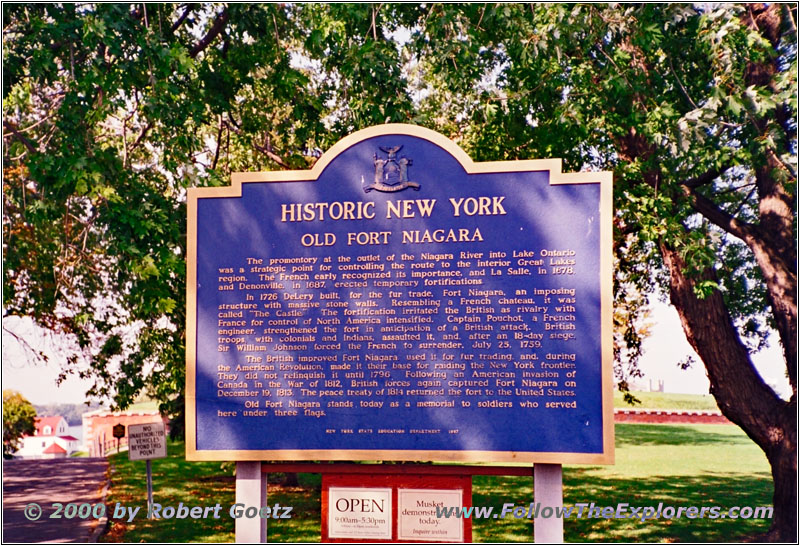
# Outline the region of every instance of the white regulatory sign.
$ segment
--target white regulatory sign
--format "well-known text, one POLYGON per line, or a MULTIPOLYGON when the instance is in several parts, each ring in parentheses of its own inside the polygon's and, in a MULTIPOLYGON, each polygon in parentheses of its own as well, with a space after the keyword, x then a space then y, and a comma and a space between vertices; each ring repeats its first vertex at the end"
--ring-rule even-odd
POLYGON ((328 491, 328 537, 335 538, 380 539, 392 540, 392 488, 330 487, 328 491))
POLYGON ((165 429, 163 422, 156 422, 145 424, 133 424, 128 426, 129 460, 142 460, 164 458, 167 456, 165 429))
POLYGON ((441 508, 460 507, 464 505, 464 490, 404 489, 398 489, 398 541, 446 542, 464 542, 464 520, 460 517, 437 517, 436 513, 437 507, 441 508))

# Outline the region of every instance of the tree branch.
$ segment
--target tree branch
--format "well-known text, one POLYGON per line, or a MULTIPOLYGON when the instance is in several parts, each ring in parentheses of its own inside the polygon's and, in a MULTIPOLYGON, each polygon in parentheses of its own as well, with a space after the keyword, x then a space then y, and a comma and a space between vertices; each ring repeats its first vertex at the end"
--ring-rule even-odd
POLYGON ((754 183, 753 187, 746 197, 740 203, 737 208, 732 215, 735 216, 739 213, 750 200, 758 189, 754 183))
POLYGON ((377 27, 376 18, 377 14, 380 10, 383 4, 382 3, 377 6, 377 8, 373 6, 371 9, 371 27, 368 31, 368 35, 371 29, 372 32, 373 40, 377 40, 377 27))
POLYGON ((169 32, 172 34, 180 27, 188 16, 195 8, 196 4, 190 3, 185 4, 185 10, 179 18, 171 27, 169 32))
POLYGON ((671 56, 669 59, 670 69, 685 97, 696 110, 698 107, 697 105, 688 93, 680 79, 675 71, 673 66, 671 56))
POLYGON ((2 328, 3 332, 12 336, 22 347, 24 352, 32 354, 38 359, 46 363, 50 360, 49 359, 45 352, 34 348, 25 338, 19 335, 12 330, 8 328, 3 323, 2 328))
POLYGON ((784 22, 788 28, 788 32, 789 32, 796 37, 797 31, 797 27, 791 12, 791 8, 786 4, 782 4, 783 15, 784 17, 784 22))
POLYGON ((711 200, 696 191, 687 182, 682 185, 683 192, 689 200, 692 208, 702 215, 714 224, 728 233, 740 239, 745 240, 754 235, 754 225, 741 221, 732 216, 721 209, 711 200))
POLYGON ((229 17, 227 6, 217 17, 208 32, 189 52, 190 57, 194 58, 208 47, 213 40, 220 34, 227 24, 229 17))
POLYGON ((610 62, 625 81, 628 86, 633 89, 633 87, 623 71, 615 62, 604 50, 600 43, 596 43, 594 47, 597 50, 610 62))
POLYGON ((152 127, 153 124, 152 121, 146 124, 142 129, 138 137, 131 147, 130 150, 132 151, 136 149, 144 139, 146 135, 152 127))
POLYGON ((776 163, 780 165, 787 174, 792 177, 793 181, 797 179, 797 173, 792 165, 783 160, 779 154, 771 147, 766 150, 773 158, 776 163))
POLYGON ((687 264, 676 250, 669 248, 662 243, 659 250, 670 273, 670 300, 677 310, 687 339, 704 363, 711 383, 711 390, 723 414, 741 427, 765 452, 777 441, 771 427, 779 425, 779 411, 783 403, 757 372, 747 351, 736 332, 721 292, 717 290, 702 299, 695 294, 694 287, 699 280, 716 280, 712 269, 705 270, 699 279, 689 278, 685 273, 687 264))
POLYGON ((30 153, 35 153, 38 151, 36 147, 32 141, 26 137, 10 122, 3 120, 3 127, 10 131, 13 135, 18 140, 23 144, 30 153))
POLYGON ((52 118, 56 113, 52 112, 35 122, 23 128, 17 128, 17 132, 23 133, 28 132, 45 122, 52 118))
POLYGON ((265 142, 263 146, 258 146, 260 145, 254 143, 253 145, 255 149, 263 153, 282 167, 288 168, 288 164, 281 157, 274 153, 269 136, 268 134, 265 138, 265 142))
MULTIPOLYGON (((782 252, 781 237, 762 220, 759 226, 744 222, 723 211, 709 199, 686 186, 681 186, 693 208, 707 219, 726 232, 742 240, 752 252, 764 279, 767 289, 767 297, 783 348, 790 382, 793 392, 796 396, 797 329, 796 278, 796 254, 791 252, 782 252)), ((699 352, 707 364, 706 358, 699 352)))
POLYGON ((693 190, 701 186, 711 182, 726 172, 732 166, 725 166, 720 169, 711 169, 697 177, 685 180, 681 185, 685 186, 693 190))
POLYGON ((211 167, 212 170, 215 170, 218 162, 221 146, 222 145, 221 140, 224 126, 226 125, 223 122, 222 115, 219 115, 219 121, 218 132, 216 141, 217 143, 215 153, 211 167))
POLYGON ((283 49, 281 46, 281 42, 278 27, 276 18, 274 13, 273 12, 272 17, 274 27, 276 43, 279 49, 283 49))

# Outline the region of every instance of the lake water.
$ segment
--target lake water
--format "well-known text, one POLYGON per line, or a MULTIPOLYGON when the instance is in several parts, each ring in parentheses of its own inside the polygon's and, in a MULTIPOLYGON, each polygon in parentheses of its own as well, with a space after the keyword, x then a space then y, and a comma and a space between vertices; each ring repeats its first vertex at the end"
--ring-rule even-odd
POLYGON ((83 441, 83 434, 82 425, 73 425, 68 427, 68 434, 76 438, 80 441, 78 445, 82 445, 83 441))

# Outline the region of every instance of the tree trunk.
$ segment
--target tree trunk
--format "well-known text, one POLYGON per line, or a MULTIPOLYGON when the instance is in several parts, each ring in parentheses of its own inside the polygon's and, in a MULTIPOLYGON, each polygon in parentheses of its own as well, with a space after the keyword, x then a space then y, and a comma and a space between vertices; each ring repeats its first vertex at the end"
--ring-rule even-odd
POLYGON ((788 365, 788 375, 793 391, 793 395, 797 395, 797 308, 796 293, 797 289, 796 246, 793 224, 794 217, 792 209, 795 200, 786 192, 785 187, 776 180, 771 173, 779 169, 780 165, 774 155, 769 156, 767 165, 756 170, 756 180, 759 193, 759 222, 758 229, 760 241, 756 244, 746 241, 752 250, 764 277, 767 288, 767 296, 784 351, 784 356, 788 365))
POLYGON ((774 486, 773 504, 774 508, 773 521, 770 529, 764 539, 770 541, 796 543, 797 539, 797 443, 796 432, 797 428, 796 411, 796 404, 793 403, 784 415, 784 425, 779 431, 784 434, 783 438, 767 456, 771 466, 774 486))
MULTIPOLYGON (((784 351, 790 383, 795 397, 797 393, 797 247, 794 229, 796 200, 796 192, 787 189, 796 178, 782 163, 778 156, 791 150, 791 135, 796 134, 787 103, 773 113, 752 118, 752 122, 765 141, 774 141, 765 151, 763 163, 755 167, 755 175, 758 192, 758 237, 746 242, 753 251, 763 274, 767 288, 767 296, 784 351)), ((748 83, 754 86, 766 86, 777 94, 780 90, 775 77, 780 73, 782 40, 790 43, 797 38, 791 13, 780 4, 748 4, 744 21, 746 26, 759 33, 772 45, 775 55, 761 61, 749 63, 745 76, 748 83)))
MULTIPOLYGON (((777 541, 795 542, 797 521, 797 476, 796 397, 788 402, 781 400, 764 382, 754 367, 747 350, 741 342, 719 290, 700 300, 693 292, 695 281, 685 275, 685 263, 678 252, 662 244, 660 248, 664 262, 670 272, 670 300, 678 311, 687 339, 705 364, 711 385, 711 391, 724 415, 744 430, 764 451, 771 466, 774 484, 773 504, 774 508, 772 524, 765 538, 777 541)), ((709 270, 699 280, 714 280, 713 272, 709 270)))
POLYGON ((297 472, 286 472, 283 478, 282 485, 289 487, 294 487, 299 486, 299 481, 297 472))

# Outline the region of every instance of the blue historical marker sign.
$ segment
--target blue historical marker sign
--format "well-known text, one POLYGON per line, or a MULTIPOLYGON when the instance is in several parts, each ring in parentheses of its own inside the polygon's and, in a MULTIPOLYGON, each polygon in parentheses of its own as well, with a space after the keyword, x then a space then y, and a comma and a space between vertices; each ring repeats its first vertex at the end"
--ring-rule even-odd
POLYGON ((614 461, 611 396, 611 173, 561 173, 560 160, 474 163, 459 147, 437 133, 409 125, 385 125, 354 133, 326 153, 310 171, 235 174, 231 188, 190 189, 187 336, 187 458, 194 460, 408 460, 566 462, 607 463, 614 461))

